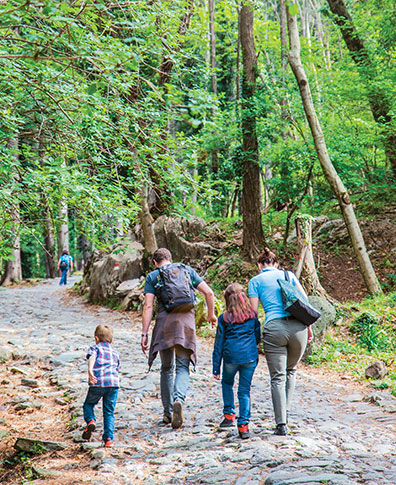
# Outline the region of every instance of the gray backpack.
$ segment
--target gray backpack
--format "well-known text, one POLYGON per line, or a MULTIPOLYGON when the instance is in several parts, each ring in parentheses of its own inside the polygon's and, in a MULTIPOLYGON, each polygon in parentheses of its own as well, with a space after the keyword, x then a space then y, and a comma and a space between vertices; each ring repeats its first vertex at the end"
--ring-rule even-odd
POLYGON ((161 302, 167 312, 177 311, 178 312, 187 312, 194 308, 195 304, 194 292, 191 285, 190 276, 187 269, 183 263, 173 263, 164 267, 158 267, 159 273, 158 281, 155 287, 157 291, 157 295, 161 302))

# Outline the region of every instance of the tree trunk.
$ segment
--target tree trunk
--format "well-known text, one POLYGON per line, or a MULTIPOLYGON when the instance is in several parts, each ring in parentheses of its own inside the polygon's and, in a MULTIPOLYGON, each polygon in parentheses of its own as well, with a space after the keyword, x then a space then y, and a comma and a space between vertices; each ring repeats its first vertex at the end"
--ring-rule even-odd
POLYGON ((377 68, 373 63, 365 46, 362 39, 359 36, 354 26, 353 21, 349 13, 343 0, 327 0, 331 10, 335 15, 334 20, 339 26, 346 45, 355 63, 359 68, 360 74, 365 81, 367 96, 374 119, 382 128, 385 153, 390 163, 393 172, 396 178, 396 135, 395 130, 392 126, 394 120, 391 111, 393 95, 391 90, 387 91, 382 87, 378 79, 377 68))
POLYGON ((83 262, 84 266, 85 266, 91 254, 90 248, 90 244, 88 240, 83 233, 80 236, 80 245, 82 253, 83 262))
MULTIPOLYGON (((44 245, 46 277, 51 279, 56 277, 55 264, 54 265, 55 247, 54 228, 52 222, 51 213, 47 199, 44 192, 41 197, 43 216, 43 221, 42 226, 44 245)), ((44 166, 45 148, 45 142, 42 133, 39 137, 39 141, 38 152, 41 166, 44 166)))
MULTIPOLYGON (((12 246, 11 259, 5 262, 5 269, 1 279, 1 285, 6 286, 14 282, 22 280, 21 258, 20 241, 19 231, 20 233, 20 209, 19 202, 11 202, 12 207, 12 211, 9 218, 12 220, 12 226, 11 230, 12 236, 12 246)), ((18 149, 19 141, 19 137, 16 136, 7 142, 7 147, 9 151, 13 152, 13 156, 17 164, 18 163, 19 157, 18 149)))
POLYGON ((147 201, 147 188, 144 184, 141 193, 141 204, 140 219, 141 221, 144 240, 145 249, 149 254, 153 254, 158 248, 151 214, 150 213, 147 201))
POLYGON ((312 249, 312 226, 310 218, 304 219, 296 218, 295 222, 297 238, 297 244, 299 255, 293 270, 295 274, 302 282, 307 294, 317 295, 322 296, 331 301, 333 300, 322 286, 319 280, 316 269, 312 249))
POLYGON ((324 137, 314 106, 308 81, 300 57, 300 42, 296 16, 291 15, 288 6, 287 11, 287 19, 289 34, 290 50, 288 56, 290 64, 298 84, 305 112, 311 131, 314 141, 315 147, 322 169, 327 180, 334 192, 338 200, 362 274, 367 287, 370 293, 380 293, 381 289, 367 252, 362 234, 348 193, 333 165, 328 154, 327 148, 324 137))
POLYGON ((62 200, 60 209, 59 216, 62 222, 58 230, 58 259, 64 250, 69 251, 69 238, 68 215, 68 207, 66 203, 62 200))
MULTIPOLYGON (((216 62, 216 46, 215 23, 215 0, 209 0, 209 29, 210 51, 210 59, 211 81, 211 88, 212 92, 216 97, 217 93, 217 85, 216 62)), ((212 152, 212 172, 217 175, 218 172, 218 150, 214 149, 212 152)), ((216 108, 213 104, 211 111, 212 119, 214 119, 216 112, 216 108)))
POLYGON ((254 260, 263 249, 264 239, 261 220, 260 169, 258 164, 259 154, 256 130, 255 99, 254 101, 257 71, 257 59, 253 34, 253 24, 254 16, 252 6, 246 4, 241 7, 239 21, 243 66, 242 95, 242 119, 241 124, 243 140, 242 146, 243 170, 242 205, 243 227, 243 251, 250 260, 254 260))

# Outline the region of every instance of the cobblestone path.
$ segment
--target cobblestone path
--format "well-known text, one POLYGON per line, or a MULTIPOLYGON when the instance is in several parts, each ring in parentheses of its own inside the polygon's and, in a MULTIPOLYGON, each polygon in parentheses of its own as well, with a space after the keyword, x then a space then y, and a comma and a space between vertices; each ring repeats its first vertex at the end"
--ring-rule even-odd
MULTIPOLYGON (((138 315, 121 313, 104 308, 87 305, 84 299, 71 297, 53 281, 32 288, 0 289, 0 359, 14 355, 1 365, 3 392, 10 397, 0 405, 0 430, 11 447, 18 436, 49 439, 48 428, 58 429, 58 423, 63 422, 65 432, 56 438, 68 444, 66 450, 43 457, 42 463, 51 472, 36 483, 150 484, 198 484, 202 483, 249 484, 363 484, 377 485, 396 484, 396 416, 364 400, 366 390, 344 380, 326 378, 318 372, 300 369, 294 405, 289 424, 290 434, 285 437, 274 436, 272 411, 265 359, 261 356, 252 386, 252 439, 241 441, 236 430, 218 432, 217 426, 221 418, 221 387, 211 376, 211 340, 199 340, 197 372, 191 374, 191 384, 184 410, 185 426, 177 431, 159 424, 162 416, 159 394, 159 358, 155 363, 153 372, 148 373, 146 360, 140 349, 140 321, 138 315), (115 332, 115 346, 121 355, 121 386, 116 412, 115 448, 103 449, 100 442, 79 443, 83 423, 81 405, 87 391, 85 351, 93 342, 93 330, 98 323, 111 323, 115 332), (30 424, 20 430, 11 425, 13 415, 29 409, 26 419, 30 424), (36 412, 42 417, 46 410, 60 409, 58 415, 32 422, 36 412)), ((94 437, 99 441, 102 423, 101 409, 97 409, 98 427, 94 437)))

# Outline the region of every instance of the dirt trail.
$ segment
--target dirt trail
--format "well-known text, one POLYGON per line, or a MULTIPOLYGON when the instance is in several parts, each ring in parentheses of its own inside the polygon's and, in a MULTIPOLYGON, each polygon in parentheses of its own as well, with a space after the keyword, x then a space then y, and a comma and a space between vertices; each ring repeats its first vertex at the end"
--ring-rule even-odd
MULTIPOLYGON (((2 386, 0 397, 0 459, 10 458, 17 437, 63 441, 68 447, 61 451, 48 452, 25 460, 24 472, 25 480, 41 475, 34 483, 69 484, 73 483, 108 484, 224 483, 231 484, 359 484, 384 485, 396 483, 396 440, 395 415, 363 400, 367 390, 337 376, 302 367, 299 373, 294 406, 289 425, 290 433, 287 437, 274 436, 272 411, 265 360, 261 357, 252 388, 251 440, 240 441, 236 430, 217 432, 217 425, 221 417, 221 387, 211 376, 211 341, 199 340, 199 361, 196 372, 191 374, 191 385, 184 411, 186 425, 178 431, 159 424, 162 415, 159 394, 159 361, 155 362, 153 372, 147 373, 147 363, 140 349, 140 323, 138 315, 121 313, 89 305, 81 298, 71 297, 53 281, 33 288, 0 289, 0 356, 7 357, 8 348, 15 356, 0 365, 2 386), (97 323, 110 323, 115 329, 115 345, 121 356, 121 386, 116 412, 116 433, 114 449, 103 449, 100 442, 101 409, 97 409, 98 427, 94 441, 86 444, 79 442, 83 425, 81 405, 87 389, 85 353, 93 341, 92 334, 97 323)), ((0 478, 3 483, 22 483, 22 466, 12 469, 3 461, 0 478)))

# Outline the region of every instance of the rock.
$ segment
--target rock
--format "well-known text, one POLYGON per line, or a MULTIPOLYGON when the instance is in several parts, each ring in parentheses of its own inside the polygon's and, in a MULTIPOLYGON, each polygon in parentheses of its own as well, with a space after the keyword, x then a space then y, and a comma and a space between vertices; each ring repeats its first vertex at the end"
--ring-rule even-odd
POLYGON ((367 379, 371 378, 378 379, 382 379, 387 375, 388 371, 386 364, 382 361, 376 361, 368 367, 365 371, 365 375, 367 379))
POLYGON ((25 438, 18 438, 15 444, 14 443, 14 448, 19 451, 25 451, 33 453, 38 453, 43 449, 47 451, 56 451, 65 449, 68 447, 67 443, 47 441, 35 439, 25 438))
POLYGON ((141 279, 139 278, 133 278, 135 279, 123 281, 116 289, 114 293, 118 296, 124 296, 126 295, 133 290, 141 283, 141 279))
POLYGON ((0 361, 6 361, 12 358, 12 350, 8 347, 4 346, 0 346, 0 361))
POLYGON ((9 431, 5 430, 0 430, 0 441, 9 436, 10 436, 11 433, 9 431))
POLYGON ((138 242, 130 242, 125 246, 117 245, 110 254, 102 254, 102 258, 92 263, 91 270, 89 275, 84 273, 85 283, 89 288, 89 300, 98 303, 107 302, 112 298, 116 297, 116 290, 124 281, 140 278, 142 274, 142 260, 144 249, 143 245, 138 242))
POLYGON ((105 450, 96 448, 91 451, 91 457, 94 459, 100 460, 104 458, 106 454, 105 451, 105 450))
POLYGON ((21 383, 24 387, 25 386, 32 388, 37 388, 39 387, 39 383, 37 379, 23 378, 21 379, 21 383))
POLYGON ((16 367, 12 367, 9 369, 11 373, 15 374, 19 373, 20 374, 25 375, 29 374, 24 370, 16 367))
POLYGON ((48 469, 34 466, 32 468, 33 473, 38 476, 44 478, 57 477, 62 475, 62 473, 58 471, 48 469))
POLYGON ((317 309, 321 312, 321 316, 312 326, 312 330, 314 335, 314 339, 308 344, 304 355, 304 359, 307 355, 311 355, 314 348, 317 348, 321 346, 327 334, 329 327, 335 322, 336 316, 336 311, 335 307, 324 298, 317 296, 309 296, 309 301, 312 306, 317 309))
POLYGON ((197 236, 205 229, 206 223, 203 219, 196 217, 192 217, 189 219, 177 217, 160 216, 155 222, 154 227, 158 247, 167 247, 172 253, 174 261, 182 261, 188 259, 200 259, 207 255, 217 251, 210 244, 202 242, 189 242, 186 238, 192 235, 197 236))

